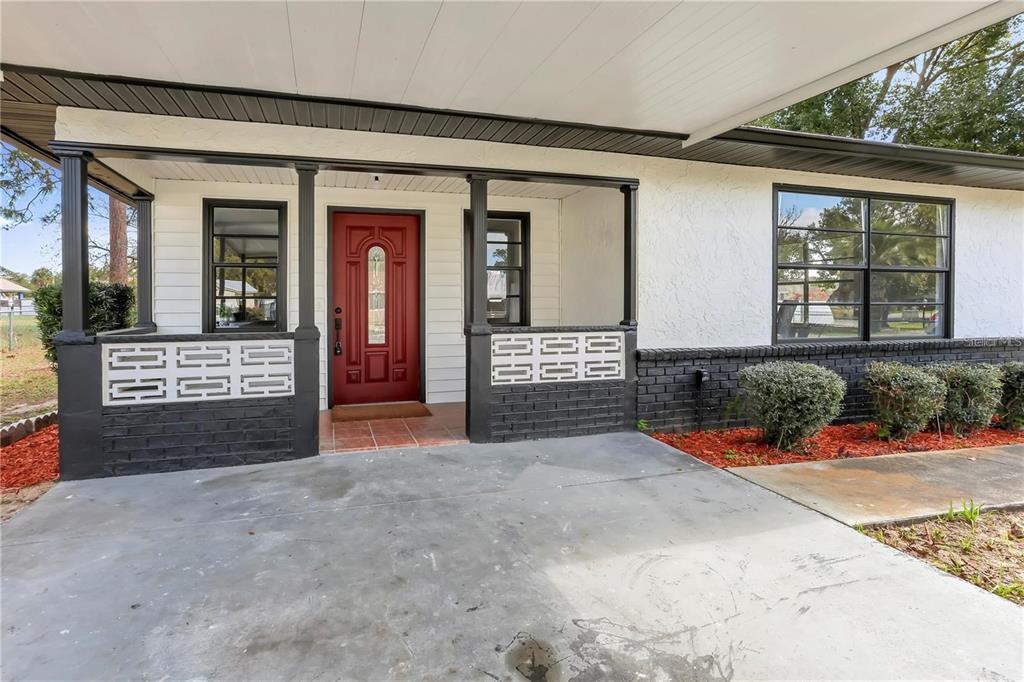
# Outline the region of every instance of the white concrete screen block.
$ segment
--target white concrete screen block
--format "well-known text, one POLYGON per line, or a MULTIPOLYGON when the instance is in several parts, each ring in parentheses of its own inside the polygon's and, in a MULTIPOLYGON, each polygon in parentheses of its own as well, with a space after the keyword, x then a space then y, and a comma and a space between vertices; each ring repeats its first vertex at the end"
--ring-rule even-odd
POLYGON ((575 381, 620 380, 624 378, 624 332, 594 332, 580 333, 557 333, 494 334, 491 339, 492 357, 492 385, 575 381))
POLYGON ((172 402, 187 402, 294 395, 294 345, 291 339, 275 340, 253 340, 168 342, 107 344, 103 345, 103 405, 127 405, 172 402))

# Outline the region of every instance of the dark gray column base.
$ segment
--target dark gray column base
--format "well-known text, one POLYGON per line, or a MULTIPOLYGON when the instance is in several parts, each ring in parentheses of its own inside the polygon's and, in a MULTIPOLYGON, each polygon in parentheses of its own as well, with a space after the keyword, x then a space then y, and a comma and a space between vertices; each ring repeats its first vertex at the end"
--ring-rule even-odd
POLYGON ((319 365, 320 333, 317 327, 298 327, 294 334, 294 354, 295 420, 294 453, 297 458, 319 455, 319 365))
POLYGON ((96 343, 96 335, 90 332, 75 330, 66 330, 58 332, 53 338, 54 346, 81 345, 90 345, 96 343))
POLYGON ((470 442, 492 442, 491 423, 491 404, 492 400, 491 373, 491 326, 485 325, 470 325, 465 328, 466 344, 466 431, 470 442))
POLYGON ((624 372, 623 409, 623 430, 632 430, 636 428, 637 422, 637 388, 638 384, 637 371, 637 330, 635 324, 624 333, 624 360, 625 364, 624 372))
POLYGON ((96 337, 84 335, 80 332, 60 332, 55 339, 58 361, 58 419, 60 438, 60 474, 62 479, 71 480, 103 476, 105 463, 101 437, 102 415, 102 382, 101 347, 96 341, 96 337))

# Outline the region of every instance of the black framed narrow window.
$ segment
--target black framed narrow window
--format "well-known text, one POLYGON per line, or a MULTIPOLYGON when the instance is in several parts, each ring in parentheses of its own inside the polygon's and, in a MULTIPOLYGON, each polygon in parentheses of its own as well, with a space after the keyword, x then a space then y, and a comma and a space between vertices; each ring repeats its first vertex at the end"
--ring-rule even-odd
MULTIPOLYGON (((530 215, 522 212, 488 211, 486 255, 487 253, 487 322, 494 326, 529 326, 529 249, 530 215)), ((472 227, 468 210, 465 215, 466 243, 468 247, 472 227)), ((466 258, 464 271, 467 275, 466 294, 468 298, 469 248, 463 250, 466 258)))
POLYGON ((285 331, 286 285, 285 273, 287 222, 287 204, 279 202, 207 199, 204 203, 204 252, 203 327, 206 332, 285 331))
POLYGON ((775 309, 773 335, 776 342, 935 338, 951 336, 952 242, 954 204, 953 200, 781 185, 774 186, 775 273, 775 309))

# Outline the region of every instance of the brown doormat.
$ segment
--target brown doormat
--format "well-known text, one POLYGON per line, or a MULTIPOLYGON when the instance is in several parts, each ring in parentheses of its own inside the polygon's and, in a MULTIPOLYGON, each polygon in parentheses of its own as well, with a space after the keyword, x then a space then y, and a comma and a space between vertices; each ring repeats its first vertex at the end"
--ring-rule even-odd
POLYGON ((397 403, 387 403, 356 405, 340 405, 332 407, 332 421, 338 422, 361 421, 395 418, 408 418, 428 416, 432 414, 424 404, 417 402, 401 402, 397 403))

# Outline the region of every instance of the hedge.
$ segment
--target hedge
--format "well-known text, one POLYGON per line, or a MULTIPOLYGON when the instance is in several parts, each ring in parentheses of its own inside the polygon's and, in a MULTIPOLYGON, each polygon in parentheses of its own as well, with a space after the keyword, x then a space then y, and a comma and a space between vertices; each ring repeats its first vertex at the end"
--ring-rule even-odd
POLYGON ((781 449, 790 449, 816 433, 840 414, 847 385, 838 374, 826 368, 811 364, 782 361, 765 363, 744 368, 739 373, 739 384, 742 389, 741 404, 764 431, 765 442, 781 449))
MULTIPOLYGON (((89 330, 96 332, 109 331, 131 327, 133 323, 135 296, 133 288, 127 285, 98 282, 89 282, 89 330)), ((48 360, 55 365, 57 361, 53 338, 62 330, 62 289, 58 283, 41 287, 35 291, 34 299, 40 336, 48 360)))

